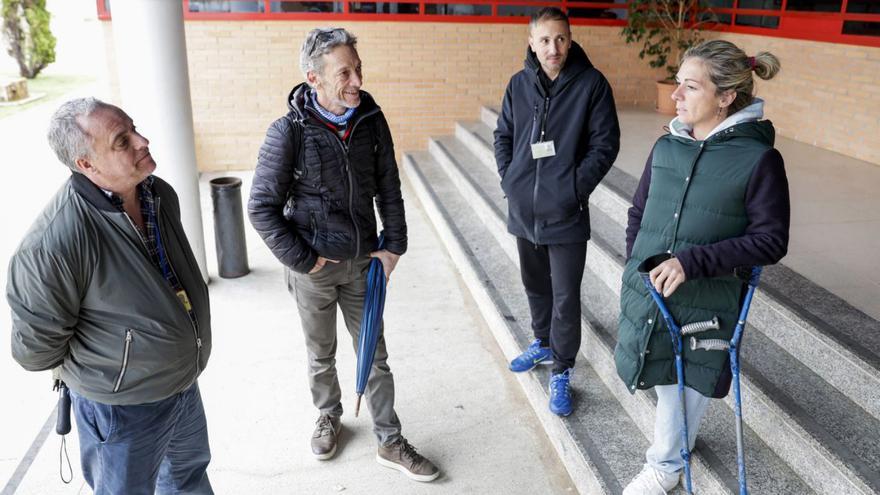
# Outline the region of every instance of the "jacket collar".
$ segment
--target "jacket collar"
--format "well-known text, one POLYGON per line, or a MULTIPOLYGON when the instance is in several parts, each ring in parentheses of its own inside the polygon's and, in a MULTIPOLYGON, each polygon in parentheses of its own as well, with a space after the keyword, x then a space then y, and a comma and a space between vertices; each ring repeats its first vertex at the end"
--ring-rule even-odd
POLYGON ((95 207, 101 210, 107 211, 118 212, 118 210, 113 204, 109 197, 97 186, 81 173, 74 172, 69 179, 75 192, 84 198, 88 202, 95 207))
MULTIPOLYGON (((115 212, 119 212, 119 208, 116 205, 108 192, 103 190, 93 183, 83 174, 74 172, 69 179, 75 192, 81 196, 88 202, 95 207, 101 210, 115 212)), ((157 194, 156 190, 154 186, 156 177, 151 175, 142 183, 138 185, 139 189, 144 182, 149 187, 152 194, 157 194)))
MULTIPOLYGON (((306 102, 311 89, 306 82, 302 82, 294 87, 290 92, 287 100, 288 108, 297 120, 304 122, 308 120, 309 114, 306 108, 306 102)), ((363 118, 380 110, 372 96, 364 90, 360 90, 361 102, 357 109, 353 118, 348 124, 351 125, 363 118)))

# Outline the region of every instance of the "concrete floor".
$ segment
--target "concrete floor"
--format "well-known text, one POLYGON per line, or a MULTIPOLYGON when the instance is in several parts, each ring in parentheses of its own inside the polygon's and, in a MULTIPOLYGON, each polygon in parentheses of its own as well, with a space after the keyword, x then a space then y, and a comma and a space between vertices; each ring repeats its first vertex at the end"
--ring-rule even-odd
MULTIPOLYGON (((213 354, 200 383, 208 418, 213 457, 209 473, 217 493, 255 494, 496 493, 574 493, 571 482, 492 337, 430 225, 405 183, 411 246, 393 275, 386 306, 386 338, 397 388, 397 409, 407 438, 442 469, 443 476, 432 485, 413 482, 375 463, 375 443, 367 410, 353 418, 355 357, 346 332, 341 327, 338 363, 346 411, 340 451, 332 462, 314 461, 308 449, 316 415, 306 383, 306 356, 297 311, 283 281, 282 269, 251 227, 246 228, 251 274, 235 280, 218 279, 213 243, 212 212, 207 177, 202 177, 202 201, 211 278, 213 354)), ((58 479, 60 438, 52 432, 51 414, 55 401, 48 372, 27 373, 11 360, 9 349, 9 316, 0 319, 0 374, 6 395, 0 418, 0 489, 3 495, 91 493, 79 472, 76 432, 66 438, 75 479, 67 486, 58 479)), ((50 104, 0 121, 0 133, 4 138, 0 158, 13 173, 0 183, 0 212, 5 232, 0 243, 0 262, 5 267, 24 231, 68 174, 46 147, 42 131, 54 106, 50 104)), ((242 173, 244 195, 249 189, 250 173, 242 173)), ((5 287, 6 269, 0 271, 0 286, 5 287)), ((9 314, 4 297, 0 313, 9 314)))

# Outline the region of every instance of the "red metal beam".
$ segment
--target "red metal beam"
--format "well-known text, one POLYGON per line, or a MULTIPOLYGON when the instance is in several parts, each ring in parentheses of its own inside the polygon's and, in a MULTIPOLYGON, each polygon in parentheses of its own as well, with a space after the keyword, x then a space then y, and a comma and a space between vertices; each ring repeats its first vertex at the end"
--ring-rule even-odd
MULTIPOLYGON (((200 20, 211 21, 250 21, 283 20, 323 21, 404 22, 480 23, 524 24, 529 21, 527 16, 511 16, 499 15, 499 6, 558 6, 564 9, 618 10, 628 8, 626 3, 573 1, 565 0, 414 0, 396 3, 418 5, 418 13, 408 14, 392 14, 352 12, 350 2, 342 0, 343 9, 342 13, 324 12, 271 12, 272 0, 239 0, 238 3, 262 4, 263 12, 240 13, 236 12, 189 12, 190 0, 183 0, 184 18, 190 21, 200 20), (491 7, 491 15, 466 15, 428 14, 425 6, 433 4, 441 5, 458 4, 491 7)), ((712 28, 718 31, 876 47, 880 47, 880 36, 867 35, 863 36, 842 34, 844 21, 854 21, 880 23, 880 14, 863 14, 847 13, 848 0, 843 0, 840 12, 787 11, 788 0, 782 0, 781 8, 773 10, 740 8, 739 0, 735 0, 733 7, 712 9, 715 13, 731 15, 731 25, 722 24, 712 28), (778 28, 768 28, 736 25, 737 16, 779 17, 778 28)), ((624 26, 626 20, 582 17, 572 17, 571 24, 579 25, 624 26)), ((99 19, 108 21, 111 17, 102 0, 95 0, 99 19)), ((321 3, 321 0, 273 0, 291 4, 300 3, 321 3)), ((384 0, 361 0, 360 4, 374 4, 384 0)))

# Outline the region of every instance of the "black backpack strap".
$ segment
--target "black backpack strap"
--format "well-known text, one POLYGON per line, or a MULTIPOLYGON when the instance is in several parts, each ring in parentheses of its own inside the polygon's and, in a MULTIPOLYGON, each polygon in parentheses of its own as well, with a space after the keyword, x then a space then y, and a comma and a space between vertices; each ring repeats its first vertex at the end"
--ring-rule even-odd
POLYGON ((297 182, 302 179, 305 173, 305 168, 303 165, 304 146, 303 139, 303 123, 290 112, 286 116, 289 122, 291 131, 289 137, 292 146, 291 147, 295 154, 293 158, 293 178, 288 189, 284 206, 284 214, 285 218, 290 219, 296 206, 293 197, 294 188, 297 182))
POLYGON ((301 179, 305 171, 304 167, 302 165, 304 145, 303 138, 303 122, 295 117, 291 111, 286 116, 290 124, 291 132, 289 136, 292 145, 291 149, 295 150, 294 164, 294 176, 295 180, 301 179))

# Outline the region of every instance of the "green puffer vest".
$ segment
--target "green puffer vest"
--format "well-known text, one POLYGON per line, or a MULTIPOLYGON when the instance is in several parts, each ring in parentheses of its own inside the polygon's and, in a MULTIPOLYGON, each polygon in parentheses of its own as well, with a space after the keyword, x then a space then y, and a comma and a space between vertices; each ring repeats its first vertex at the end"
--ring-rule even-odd
MULTIPOLYGON (((663 252, 673 253, 698 245, 705 245, 742 235, 747 227, 745 196, 749 180, 760 156, 774 144, 774 129, 769 121, 739 123, 711 136, 707 141, 694 141, 669 134, 660 138, 654 148, 648 197, 637 237, 623 273, 618 342, 615 352, 617 372, 630 391, 677 383, 672 344, 662 315, 652 300, 637 271, 637 267, 648 257, 663 252)), ((678 325, 707 320, 718 315, 721 329, 701 333, 699 338, 731 339, 737 320, 743 283, 732 276, 687 280, 665 301, 678 325)), ((728 393, 729 381, 718 382, 728 367, 728 353, 724 351, 691 350, 687 340, 683 346, 685 384, 708 397, 723 397, 728 393)))

